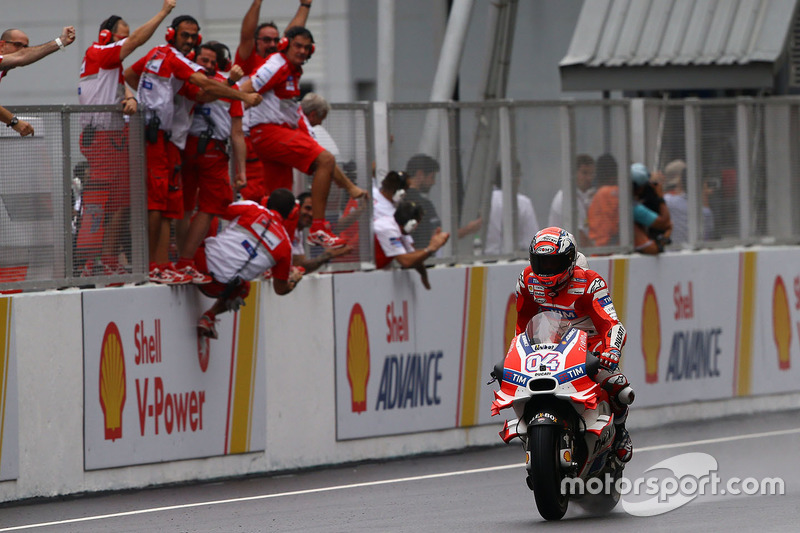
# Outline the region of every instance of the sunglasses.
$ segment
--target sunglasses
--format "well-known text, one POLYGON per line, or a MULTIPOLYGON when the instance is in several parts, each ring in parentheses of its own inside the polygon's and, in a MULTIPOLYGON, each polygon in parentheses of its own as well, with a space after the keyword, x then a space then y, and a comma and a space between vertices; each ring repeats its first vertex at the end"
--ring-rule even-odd
POLYGON ((277 36, 276 38, 268 37, 260 37, 255 39, 258 40, 264 43, 268 43, 272 42, 277 43, 281 40, 277 36))
POLYGON ((22 43, 24 42, 14 41, 3 41, 5 42, 12 45, 16 46, 18 48, 28 48, 28 44, 22 43))

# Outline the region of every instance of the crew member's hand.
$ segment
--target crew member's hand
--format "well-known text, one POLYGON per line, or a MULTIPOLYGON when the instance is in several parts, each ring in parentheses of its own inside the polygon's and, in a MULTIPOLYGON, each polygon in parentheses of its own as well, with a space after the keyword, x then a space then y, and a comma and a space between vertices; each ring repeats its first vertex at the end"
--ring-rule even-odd
POLYGON ((122 105, 123 103, 123 108, 122 110, 125 115, 134 115, 138 108, 136 99, 132 97, 123 99, 122 105))
POLYGON ((76 35, 75 28, 72 26, 68 26, 63 28, 62 33, 60 36, 63 45, 67 46, 73 42, 74 42, 76 35))
POLYGON ((176 0, 164 0, 164 2, 161 11, 167 14, 169 14, 176 6, 176 0))
POLYGON ((229 81, 233 84, 237 82, 244 76, 244 72, 240 65, 233 65, 230 70, 228 77, 229 81))
POLYGON ((244 100, 243 101, 246 105, 250 107, 254 107, 260 104, 262 100, 261 94, 256 93, 247 93, 243 95, 244 100))
POLYGON ((27 122, 22 120, 19 120, 16 125, 11 128, 16 131, 23 137, 29 135, 33 135, 34 131, 33 127, 27 122))
POLYGON ((620 350, 616 348, 610 348, 605 352, 601 353, 599 357, 600 363, 600 367, 612 372, 617 369, 619 363, 620 357, 620 350))
POLYGON ((450 234, 449 232, 443 232, 440 227, 437 227, 432 236, 427 247, 435 252, 443 246, 448 241, 450 234))
POLYGON ((247 184, 246 170, 237 171, 234 184, 234 191, 237 192, 246 186, 247 184))

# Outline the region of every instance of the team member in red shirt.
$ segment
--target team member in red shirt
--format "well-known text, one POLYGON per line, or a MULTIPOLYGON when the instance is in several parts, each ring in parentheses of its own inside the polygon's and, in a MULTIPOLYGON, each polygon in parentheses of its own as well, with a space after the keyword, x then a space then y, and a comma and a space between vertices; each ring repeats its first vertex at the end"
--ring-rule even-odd
POLYGON ((333 234, 330 225, 325 219, 325 212, 331 181, 335 180, 339 186, 346 189, 352 198, 366 197, 367 193, 335 170, 336 164, 334 156, 318 144, 309 134, 306 128, 299 127, 301 115, 297 99, 300 95, 300 80, 303 65, 313 52, 313 36, 306 28, 294 27, 288 29, 279 53, 273 54, 266 61, 242 87, 244 92, 255 91, 264 96, 263 102, 251 110, 251 140, 262 162, 273 162, 296 168, 306 174, 313 174, 312 195, 313 220, 307 242, 330 248, 343 247, 347 242, 333 234))
MULTIPOLYGON (((231 140, 236 171, 236 188, 246 185, 245 157, 246 151, 242 126, 243 107, 240 101, 223 98, 195 105, 192 122, 182 159, 183 193, 185 216, 183 222, 186 226, 184 239, 179 240, 180 260, 177 265, 178 270, 193 275, 195 283, 208 283, 211 279, 195 269, 193 258, 198 247, 208 232, 213 217, 222 215, 233 200, 233 191, 229 174, 228 139, 231 140)), ((231 68, 229 56, 225 54, 226 49, 221 43, 211 42, 200 45, 197 63, 204 67, 206 75, 221 82, 228 82, 218 71, 218 66, 224 70, 231 68)), ((233 87, 242 74, 241 67, 234 66, 228 79, 233 87)), ((197 87, 191 84, 185 84, 183 89, 197 87)))
POLYGON ((191 281, 190 277, 177 272, 169 260, 170 220, 183 218, 183 202, 180 171, 181 160, 178 146, 170 140, 173 136, 178 137, 185 132, 176 130, 174 100, 183 83, 189 82, 199 86, 211 97, 225 97, 235 100, 242 100, 248 105, 257 105, 261 99, 259 95, 245 94, 207 76, 200 66, 185 57, 199 42, 199 25, 194 17, 183 15, 174 18, 167 32, 168 44, 156 47, 132 66, 125 70, 124 77, 130 86, 138 88, 139 100, 145 111, 146 129, 146 149, 148 173, 148 229, 151 281, 163 283, 186 283, 191 281))
POLYGON ((0 82, 10 69, 30 64, 60 49, 63 50, 75 40, 75 29, 72 25, 63 28, 61 35, 53 40, 33 47, 29 47, 29 37, 21 30, 12 28, 4 31, 0 37, 0 82))
POLYGON ((217 315, 229 310, 237 310, 249 292, 249 281, 271 269, 273 290, 278 295, 285 295, 293 290, 302 277, 302 269, 293 269, 291 239, 298 216, 298 207, 293 194, 288 189, 278 189, 262 204, 246 200, 230 204, 222 217, 230 222, 219 234, 207 237, 195 256, 198 267, 213 276, 213 282, 200 288, 203 293, 217 299, 213 306, 203 314, 198 322, 198 333, 202 336, 218 338, 214 325, 217 315))
MULTIPOLYGON (((256 69, 262 65, 268 56, 278 51, 277 46, 280 39, 280 33, 276 24, 271 21, 258 24, 262 0, 254 0, 243 18, 240 35, 240 41, 236 51, 235 64, 240 65, 246 76, 250 76, 256 69)), ((258 201, 272 190, 282 185, 273 186, 273 177, 281 177, 291 183, 292 175, 291 168, 277 163, 262 163, 255 151, 249 138, 249 111, 245 110, 244 123, 247 148, 247 171, 248 183, 240 192, 244 198, 258 201)), ((287 27, 305 26, 311 6, 311 0, 301 0, 295 15, 287 27)))
POLYGON ((631 459, 633 451, 631 439, 625 427, 631 397, 623 402, 618 394, 629 385, 627 378, 617 370, 622 349, 626 340, 626 331, 618 318, 605 280, 595 271, 575 265, 578 255, 574 239, 570 233, 558 227, 549 227, 538 231, 531 242, 529 251, 530 263, 520 274, 516 289, 516 305, 517 313, 516 334, 522 333, 533 316, 542 311, 553 311, 571 321, 572 325, 587 332, 589 350, 601 352, 600 358, 601 369, 594 378, 609 394, 615 418, 616 433, 614 447, 618 458, 625 463, 631 459))
MULTIPOLYGON (((118 114, 103 112, 99 113, 85 113, 81 115, 82 133, 80 147, 90 166, 90 179, 87 183, 85 200, 96 202, 107 214, 107 225, 104 229, 99 266, 106 275, 127 272, 119 266, 116 246, 122 231, 129 199, 129 175, 126 124, 118 114)), ((101 24, 97 42, 93 43, 86 51, 81 67, 78 89, 79 103, 83 105, 116 105, 122 103, 123 112, 130 115, 137 111, 136 99, 124 83, 122 62, 136 49, 147 41, 176 5, 176 0, 164 0, 161 10, 146 23, 131 33, 129 25, 119 16, 113 14, 101 24)))

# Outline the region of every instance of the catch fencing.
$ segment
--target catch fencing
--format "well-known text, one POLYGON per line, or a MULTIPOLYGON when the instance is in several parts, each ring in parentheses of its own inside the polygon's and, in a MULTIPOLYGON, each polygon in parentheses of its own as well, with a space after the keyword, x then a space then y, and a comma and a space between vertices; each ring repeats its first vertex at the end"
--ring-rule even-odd
MULTIPOLYGON (((667 252, 757 244, 792 244, 800 241, 800 212, 794 208, 800 198, 800 161, 794 148, 800 140, 800 99, 789 97, 663 100, 652 99, 335 104, 324 124, 344 174, 370 192, 389 170, 403 170, 416 154, 427 154, 438 162, 436 177, 424 196, 452 239, 428 262, 450 264, 525 258, 532 231, 550 224, 552 198, 561 195, 563 226, 581 238, 580 247, 588 256, 634 251, 632 209, 634 202, 627 168, 633 161, 645 162, 664 191, 682 194, 683 211, 673 213, 676 237, 666 248, 667 252), (603 198, 617 198, 602 226, 614 231, 608 242, 593 241, 595 219, 585 217, 579 206, 598 189, 600 174, 608 174, 608 165, 600 165, 591 190, 578 191, 576 157, 581 154, 616 163, 617 170, 603 198), (676 179, 663 177, 669 164, 677 159, 686 163, 686 170, 676 179)), ((11 130, 0 131, 0 154, 4 162, 0 192, 0 291, 21 290, 143 281, 147 271, 144 144, 139 115, 125 120, 117 109, 79 106, 15 107, 11 109, 37 128, 34 138, 20 138, 11 130), (99 146, 114 151, 97 162, 87 161, 86 117, 100 114, 107 114, 100 124, 127 124, 124 145, 101 133, 99 146), (125 270, 108 271, 102 259, 116 253, 125 270), (88 169, 88 177, 79 196, 73 186, 73 178, 88 169)), ((345 215, 353 207, 343 190, 333 185, 329 196, 327 216, 337 232, 347 234, 355 251, 331 262, 321 270, 330 272, 375 269, 370 202, 345 215)), ((308 191, 313 179, 297 174, 294 192, 308 191)), ((320 250, 306 248, 311 257, 320 250)))

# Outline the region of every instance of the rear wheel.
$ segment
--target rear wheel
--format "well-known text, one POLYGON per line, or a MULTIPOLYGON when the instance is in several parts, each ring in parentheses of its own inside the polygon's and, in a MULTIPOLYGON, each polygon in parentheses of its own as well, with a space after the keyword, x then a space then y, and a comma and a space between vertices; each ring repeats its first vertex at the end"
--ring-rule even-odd
POLYGON ((533 491, 537 508, 542 517, 548 520, 560 520, 566 512, 570 495, 561 493, 561 485, 564 475, 560 469, 559 448, 559 427, 554 425, 537 425, 529 428, 528 437, 528 448, 531 459, 531 467, 529 484, 533 491))

